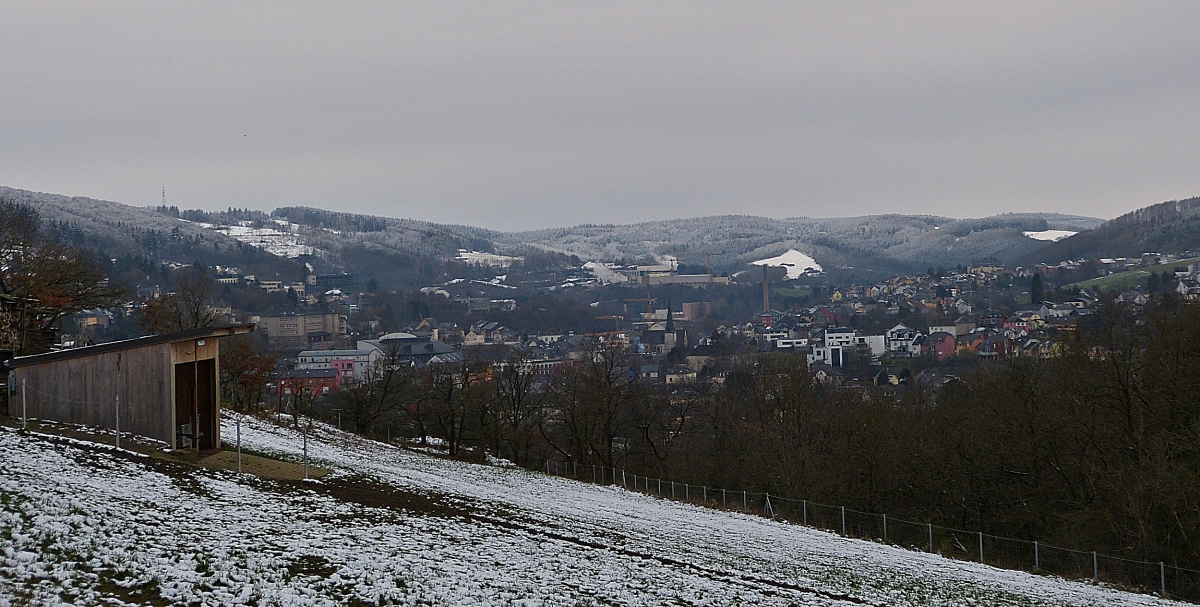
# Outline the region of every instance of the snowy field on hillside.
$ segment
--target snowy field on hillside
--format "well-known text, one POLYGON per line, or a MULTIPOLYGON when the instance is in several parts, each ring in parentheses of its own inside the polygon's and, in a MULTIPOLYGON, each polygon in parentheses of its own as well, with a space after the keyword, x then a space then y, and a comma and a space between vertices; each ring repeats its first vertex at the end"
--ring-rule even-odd
POLYGON ((1056 241, 1073 236, 1079 232, 1064 230, 1046 230, 1042 231, 1027 231, 1022 233, 1027 237, 1035 240, 1050 241, 1056 241))
POLYGON ((482 252, 459 249, 458 253, 455 258, 455 260, 471 265, 485 267, 510 267, 515 263, 521 262, 525 259, 522 257, 508 256, 482 252))
POLYGON ((217 226, 206 223, 198 223, 203 227, 222 233, 248 245, 262 249, 274 255, 287 258, 295 258, 305 255, 313 255, 314 247, 302 243, 300 234, 294 233, 300 226, 281 220, 276 220, 276 224, 280 226, 285 230, 270 228, 256 228, 246 225, 217 226))
MULTIPOLYGON (((957 561, 857 540, 754 516, 722 512, 515 469, 475 465, 429 457, 348 435, 322 425, 309 437, 309 453, 315 462, 336 471, 318 483, 278 483, 225 472, 204 470, 60 440, 0 430, 0 604, 132 604, 145 602, 280 605, 386 604, 435 605, 1174 605, 1153 597, 957 561), (403 505, 376 503, 372 491, 403 505)), ((294 460, 304 448, 298 431, 245 417, 242 432, 244 447, 294 460)), ((232 439, 235 428, 227 418, 222 435, 232 439)))
POLYGON ((809 272, 822 272, 823 268, 810 256, 794 249, 790 249, 780 256, 751 262, 751 265, 761 265, 771 267, 785 267, 788 279, 796 279, 809 272))

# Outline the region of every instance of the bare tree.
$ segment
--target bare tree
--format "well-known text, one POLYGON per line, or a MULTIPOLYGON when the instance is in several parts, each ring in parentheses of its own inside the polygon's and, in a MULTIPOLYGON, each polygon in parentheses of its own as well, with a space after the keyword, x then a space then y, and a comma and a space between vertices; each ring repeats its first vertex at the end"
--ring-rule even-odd
POLYGON ((471 408, 477 404, 486 374, 486 365, 467 359, 454 363, 435 363, 428 367, 428 391, 431 407, 431 416, 435 427, 446 441, 451 455, 457 455, 461 449, 467 431, 471 408))
POLYGON ((625 452, 626 437, 637 392, 636 384, 627 377, 637 361, 628 356, 624 344, 617 342, 595 343, 587 360, 563 368, 555 377, 548 407, 552 410, 540 420, 543 432, 553 447, 565 456, 582 462, 613 466, 625 452), (561 440, 553 440, 555 435, 561 436, 561 440))
POLYGON ((535 415, 545 401, 545 391, 532 364, 522 359, 518 353, 512 352, 491 377, 489 382, 488 415, 494 422, 494 429, 490 437, 492 450, 499 456, 510 458, 519 465, 527 465, 529 451, 537 442, 537 429, 534 423, 535 415))
POLYGON ((146 301, 142 313, 142 324, 149 331, 156 334, 166 333, 210 326, 216 323, 220 316, 210 305, 214 282, 211 276, 200 268, 188 268, 181 272, 178 278, 175 292, 160 298, 146 301))
POLYGON ((417 384, 417 378, 411 367, 403 361, 401 351, 397 348, 388 348, 383 351, 383 356, 370 366, 361 380, 342 387, 337 396, 337 401, 344 411, 348 413, 352 423, 359 434, 367 434, 381 418, 403 407, 405 403, 405 397, 414 395, 417 384))
POLYGON ((110 283, 103 265, 90 251, 64 243, 45 229, 37 212, 32 208, 9 199, 0 200, 0 294, 12 296, 17 339, 12 348, 23 355, 48 351, 55 329, 66 316, 91 308, 114 306, 124 290, 110 283))
POLYGON ((274 373, 276 361, 275 357, 264 352, 260 344, 250 336, 237 336, 222 340, 220 353, 222 382, 221 386, 227 400, 233 407, 236 412, 241 413, 256 406, 261 401, 264 389, 274 373))

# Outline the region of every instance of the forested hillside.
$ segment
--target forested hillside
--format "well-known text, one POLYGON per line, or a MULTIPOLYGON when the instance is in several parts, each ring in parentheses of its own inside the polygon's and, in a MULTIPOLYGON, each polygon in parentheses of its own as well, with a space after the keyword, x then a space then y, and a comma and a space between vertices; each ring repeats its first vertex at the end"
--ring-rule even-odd
POLYGON ((806 252, 826 266, 852 266, 901 271, 937 266, 951 267, 985 257, 996 257, 1008 262, 1047 245, 1027 237, 1022 232, 1052 229, 1087 230, 1104 223, 1101 219, 1051 214, 1005 214, 986 218, 957 220, 943 217, 894 215, 820 219, 812 218, 775 219, 750 216, 718 216, 623 225, 591 225, 498 235, 496 241, 508 247, 522 242, 572 253, 585 259, 610 260, 639 260, 669 253, 687 261, 704 261, 703 253, 720 253, 713 263, 722 268, 739 268, 748 262, 780 254, 791 247, 806 252))
POLYGON ((232 208, 217 212, 161 207, 133 207, 114 202, 0 188, 0 196, 31 205, 68 237, 110 256, 164 262, 237 267, 244 272, 296 281, 304 275, 306 263, 318 272, 342 271, 373 275, 382 286, 393 289, 425 286, 440 278, 460 249, 520 255, 543 250, 574 255, 585 261, 644 263, 670 255, 695 268, 705 264, 710 253, 716 272, 736 272, 752 261, 776 255, 793 248, 807 253, 828 269, 851 267, 887 272, 898 272, 963 265, 982 258, 996 258, 1007 264, 1046 248, 1049 243, 1027 237, 1024 232, 1058 229, 1077 231, 1095 228, 1102 219, 1050 214, 1007 214, 978 219, 893 215, 822 219, 808 218, 779 219, 732 215, 620 225, 586 225, 567 228, 507 233, 475 227, 329 211, 304 207, 282 207, 270 213, 232 208), (272 255, 231 231, 266 231, 291 243, 272 255))
POLYGON ((1170 201, 1139 209, 1116 218, 1091 231, 1081 233, 1050 245, 1024 257, 1023 263, 1047 263, 1084 258, 1091 259, 1137 256, 1147 252, 1180 254, 1200 250, 1200 197, 1184 200, 1170 201))

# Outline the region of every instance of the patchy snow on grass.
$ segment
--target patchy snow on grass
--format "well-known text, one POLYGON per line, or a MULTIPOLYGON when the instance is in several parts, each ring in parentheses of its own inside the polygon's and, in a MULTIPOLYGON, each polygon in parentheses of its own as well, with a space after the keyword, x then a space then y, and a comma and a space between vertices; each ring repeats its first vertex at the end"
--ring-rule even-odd
POLYGON ((1073 236, 1078 233, 1074 231, 1060 230, 1045 230, 1043 231, 1027 231, 1022 233, 1027 237, 1035 240, 1048 241, 1056 241, 1073 236))
POLYGON ((508 256, 460 249, 455 260, 471 265, 486 267, 511 267, 514 263, 523 262, 525 258, 514 256, 508 256))
MULTIPOLYGON (((422 605, 948 605, 1168 605, 1154 597, 958 561, 857 540, 750 515, 722 512, 511 468, 477 465, 425 456, 318 425, 309 435, 308 450, 314 464, 335 470, 319 484, 285 483, 88 448, 84 445, 13 432, 0 432, 0 604, 114 604, 169 603, 287 605, 387 604, 422 605), (336 486, 351 482, 378 488, 381 495, 414 496, 401 506, 337 494, 336 486)), ((246 416, 241 423, 243 449, 298 461, 305 443, 297 430, 246 416)), ((233 419, 225 419, 222 434, 233 437, 233 419)))
POLYGON ((300 235, 294 232, 299 226, 283 220, 275 220, 276 224, 280 226, 283 230, 271 228, 255 228, 249 225, 218 226, 206 223, 198 224, 204 227, 224 234, 244 243, 280 257, 295 258, 305 255, 313 255, 314 247, 302 243, 300 235))

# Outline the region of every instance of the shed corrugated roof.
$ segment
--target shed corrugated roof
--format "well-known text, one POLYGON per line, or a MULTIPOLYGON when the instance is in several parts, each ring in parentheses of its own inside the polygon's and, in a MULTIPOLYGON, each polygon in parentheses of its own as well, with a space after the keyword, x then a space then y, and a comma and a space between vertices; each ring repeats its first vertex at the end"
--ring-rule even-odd
POLYGON ((236 324, 206 327, 170 333, 104 343, 78 348, 68 349, 42 354, 16 357, 6 362, 7 368, 15 368, 113 352, 148 346, 196 339, 215 338, 247 333, 254 330, 255 324, 236 324))

